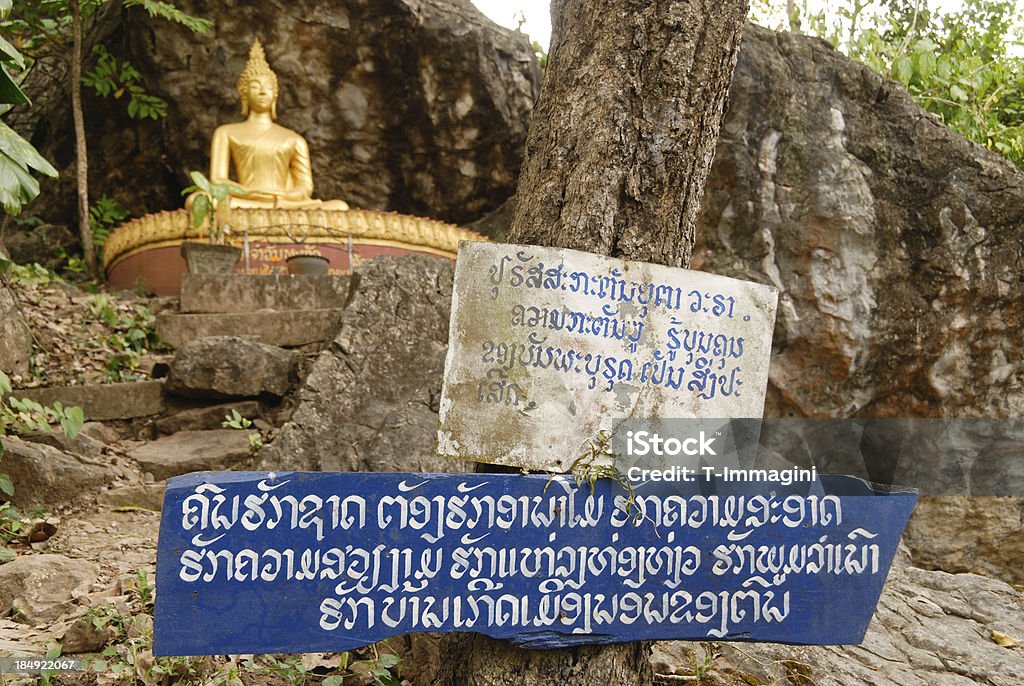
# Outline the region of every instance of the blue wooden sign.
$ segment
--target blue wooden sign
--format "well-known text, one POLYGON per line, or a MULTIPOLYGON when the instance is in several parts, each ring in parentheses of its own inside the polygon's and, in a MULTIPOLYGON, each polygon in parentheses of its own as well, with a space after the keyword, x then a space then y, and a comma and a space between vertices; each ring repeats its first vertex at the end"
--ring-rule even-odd
POLYGON ((735 484, 713 479, 684 483, 644 482, 627 512, 628 493, 615 481, 601 480, 593 492, 564 476, 361 473, 220 473, 195 473, 173 479, 168 486, 160 531, 154 653, 158 655, 277 653, 343 651, 409 632, 479 632, 535 649, 653 639, 745 640, 811 644, 848 644, 862 641, 915 498, 914 492, 880 493, 851 477, 822 477, 810 484, 735 484))

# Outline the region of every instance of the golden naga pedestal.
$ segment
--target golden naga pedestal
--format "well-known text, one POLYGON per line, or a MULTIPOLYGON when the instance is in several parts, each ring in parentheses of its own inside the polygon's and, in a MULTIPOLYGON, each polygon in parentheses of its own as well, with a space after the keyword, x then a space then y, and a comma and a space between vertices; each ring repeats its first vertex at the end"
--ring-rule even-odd
MULTIPOLYGON (((286 209, 256 209, 236 208, 230 210, 228 222, 231 228, 229 242, 247 248, 238 268, 239 273, 264 274, 286 274, 285 260, 290 256, 301 254, 321 254, 329 260, 331 273, 347 273, 364 261, 380 255, 424 254, 455 260, 459 240, 487 240, 479 234, 444 222, 394 213, 366 210, 286 209)), ((191 228, 188 212, 183 209, 147 215, 124 224, 111 234, 104 247, 104 266, 108 281, 113 287, 129 289, 140 287, 160 295, 176 295, 180 289, 180 277, 185 271, 185 263, 179 252, 183 241, 206 240, 204 230, 191 228)))
MULTIPOLYGON (((254 274, 285 273, 285 260, 292 255, 318 254, 328 258, 330 272, 347 273, 360 262, 379 255, 419 253, 455 259, 459 240, 486 240, 478 234, 440 221, 370 210, 351 210, 345 201, 313 199, 313 183, 308 146, 303 136, 275 123, 279 81, 267 63, 262 45, 255 39, 248 60, 236 86, 241 99, 241 113, 246 120, 219 126, 212 136, 209 180, 214 184, 235 184, 231 194, 218 207, 216 222, 230 227, 229 241, 246 249, 238 271, 254 274)), ((112 233, 104 246, 104 266, 109 284, 123 289, 141 287, 162 296, 180 292, 180 277, 186 270, 179 248, 185 240, 206 240, 206 230, 192 228, 188 209, 147 215, 124 224, 112 233)))

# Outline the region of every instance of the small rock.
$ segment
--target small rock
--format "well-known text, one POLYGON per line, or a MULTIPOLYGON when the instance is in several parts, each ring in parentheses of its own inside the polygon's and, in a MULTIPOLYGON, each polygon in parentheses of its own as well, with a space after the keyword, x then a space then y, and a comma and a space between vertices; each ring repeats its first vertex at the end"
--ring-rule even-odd
POLYGON ((14 610, 16 619, 32 624, 39 624, 54 620, 66 611, 70 606, 73 590, 96 579, 100 571, 98 566, 91 562, 55 554, 21 555, 10 562, 0 566, 0 616, 14 610))
POLYGON ((47 445, 61 450, 65 452, 74 454, 89 458, 96 458, 100 456, 104 447, 102 443, 84 434, 80 433, 73 438, 68 438, 62 431, 48 431, 22 434, 22 438, 29 442, 47 445))
POLYGON ((66 654, 89 653, 98 652, 116 637, 116 629, 108 625, 99 628, 94 624, 90 616, 83 616, 74 621, 61 638, 62 652, 66 654))

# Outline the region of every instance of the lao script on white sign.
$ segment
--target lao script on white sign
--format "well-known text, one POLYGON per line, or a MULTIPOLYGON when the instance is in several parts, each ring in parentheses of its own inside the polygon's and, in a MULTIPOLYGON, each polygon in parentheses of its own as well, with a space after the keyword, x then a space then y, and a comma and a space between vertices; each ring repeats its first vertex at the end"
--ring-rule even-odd
POLYGON ((565 470, 602 430, 609 431, 616 419, 666 417, 762 417, 778 291, 771 287, 700 272, 621 260, 565 249, 463 242, 460 246, 453 295, 450 340, 440 411, 438 453, 533 469, 565 470))

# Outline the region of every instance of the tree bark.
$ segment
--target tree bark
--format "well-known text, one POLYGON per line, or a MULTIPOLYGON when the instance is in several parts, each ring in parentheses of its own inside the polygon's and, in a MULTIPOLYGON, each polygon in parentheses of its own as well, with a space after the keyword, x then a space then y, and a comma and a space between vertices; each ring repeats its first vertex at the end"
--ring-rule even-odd
MULTIPOLYGON (((748 0, 600 0, 554 0, 552 42, 545 77, 533 116, 508 241, 568 248, 679 267, 689 266, 703 191, 715 150, 748 7, 748 0)), ((524 650, 477 633, 445 637, 435 686, 638 686, 653 682, 647 643, 576 647, 546 651, 524 650)))
POLYGON ((83 252, 83 258, 91 275, 98 276, 98 267, 92 237, 89 213, 88 190, 88 167, 87 150, 81 87, 82 57, 82 18, 78 0, 70 0, 72 19, 73 42, 71 83, 73 120, 76 145, 76 163, 79 229, 83 252))

